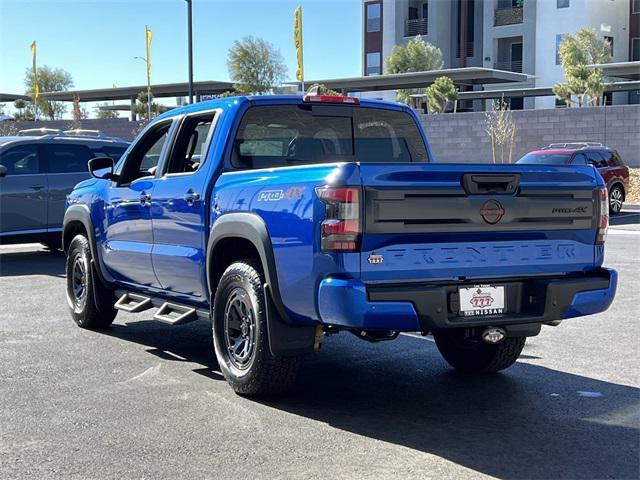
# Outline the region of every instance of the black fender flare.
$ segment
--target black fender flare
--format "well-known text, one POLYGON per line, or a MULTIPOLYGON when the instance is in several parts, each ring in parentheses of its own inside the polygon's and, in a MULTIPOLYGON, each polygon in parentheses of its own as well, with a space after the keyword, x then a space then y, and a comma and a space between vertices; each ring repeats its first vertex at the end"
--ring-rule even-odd
POLYGON ((207 246, 206 267, 206 276, 210 299, 210 305, 212 306, 216 288, 213 284, 211 262, 215 261, 213 254, 218 243, 225 238, 242 238, 252 243, 258 253, 262 265, 266 283, 264 287, 267 315, 267 326, 270 349, 274 356, 297 355, 313 349, 315 338, 315 326, 294 326, 287 313, 281 297, 278 282, 275 260, 270 236, 265 223, 257 214, 246 212, 226 213, 216 220, 211 230, 207 246), (272 307, 276 310, 277 315, 272 314, 272 307))
POLYGON ((257 214, 245 212, 227 213, 216 220, 211 230, 208 241, 206 258, 207 262, 206 276, 209 293, 212 299, 216 289, 213 284, 211 264, 214 250, 221 240, 232 237, 246 239, 254 245, 259 255, 266 281, 275 307, 278 313, 286 323, 291 323, 285 309, 279 290, 275 260, 271 240, 265 223, 257 214))
POLYGON ((70 242, 72 239, 68 237, 70 230, 69 228, 72 223, 77 222, 81 223, 87 233, 94 264, 94 270, 103 285, 107 285, 113 281, 113 279, 106 270, 98 251, 93 224, 88 206, 83 204, 75 204, 69 206, 65 213, 63 221, 62 234, 63 246, 70 242))

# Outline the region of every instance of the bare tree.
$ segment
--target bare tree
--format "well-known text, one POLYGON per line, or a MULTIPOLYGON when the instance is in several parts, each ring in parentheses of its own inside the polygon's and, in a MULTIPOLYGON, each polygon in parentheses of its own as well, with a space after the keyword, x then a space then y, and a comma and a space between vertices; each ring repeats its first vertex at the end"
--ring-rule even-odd
POLYGON ((499 154, 499 163, 505 163, 505 151, 508 146, 508 152, 507 163, 511 163, 515 144, 515 138, 517 127, 512 117, 512 113, 504 97, 494 102, 493 110, 485 112, 485 130, 491 139, 492 151, 492 163, 498 163, 498 152, 499 154))

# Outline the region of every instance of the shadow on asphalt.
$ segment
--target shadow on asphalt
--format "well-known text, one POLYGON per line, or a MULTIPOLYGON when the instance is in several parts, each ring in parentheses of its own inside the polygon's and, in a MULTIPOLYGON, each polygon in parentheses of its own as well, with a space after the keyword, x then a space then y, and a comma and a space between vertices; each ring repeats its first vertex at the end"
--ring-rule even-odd
MULTIPOLYGON (((320 352, 309 355, 294 390, 285 396, 260 402, 267 406, 328 424, 335 428, 442 457, 478 472, 502 478, 638 478, 640 463, 638 456, 639 434, 637 420, 640 389, 598 380, 521 362, 501 374, 472 377, 458 374, 448 368, 440 357, 433 343, 426 340, 403 336, 392 342, 369 344, 344 334, 327 339, 320 352)), ((194 372, 222 380, 213 352, 209 324, 202 321, 177 328, 154 321, 140 321, 123 325, 115 324, 106 334, 151 347, 147 352, 169 361, 188 361, 203 365, 194 372)))
POLYGON ((62 251, 34 250, 30 251, 0 253, 0 276, 51 275, 49 276, 65 277, 65 257, 62 251))
POLYGON ((636 225, 640 223, 640 211, 635 211, 623 210, 622 212, 616 215, 610 216, 610 225, 613 226, 636 225))

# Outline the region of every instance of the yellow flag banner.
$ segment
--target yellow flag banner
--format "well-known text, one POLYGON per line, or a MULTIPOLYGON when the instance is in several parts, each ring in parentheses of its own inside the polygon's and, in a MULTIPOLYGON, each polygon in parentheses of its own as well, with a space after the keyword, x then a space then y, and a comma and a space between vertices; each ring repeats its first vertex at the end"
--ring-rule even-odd
POLYGON ((151 68, 151 52, 152 32, 150 28, 146 26, 146 48, 147 70, 147 76, 150 76, 151 68))
POLYGON ((294 44, 296 49, 297 63, 298 67, 296 73, 296 79, 301 82, 304 82, 304 73, 303 50, 303 38, 302 15, 302 7, 298 6, 295 10, 294 15, 294 44))
POLYGON ((34 79, 34 99, 38 98, 40 94, 39 89, 37 73, 36 59, 37 47, 36 41, 34 40, 30 47, 32 55, 32 71, 34 79))

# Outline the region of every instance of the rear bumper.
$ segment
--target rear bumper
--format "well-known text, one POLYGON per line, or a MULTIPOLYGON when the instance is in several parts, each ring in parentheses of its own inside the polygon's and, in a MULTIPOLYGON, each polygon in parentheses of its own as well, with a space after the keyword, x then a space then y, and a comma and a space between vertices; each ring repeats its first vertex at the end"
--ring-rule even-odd
POLYGON ((430 331, 452 328, 543 323, 602 312, 608 308, 614 299, 617 285, 617 271, 610 269, 599 269, 581 276, 562 278, 527 278, 466 282, 465 286, 488 283, 506 286, 507 311, 502 315, 479 317, 460 317, 457 312, 457 290, 461 283, 437 284, 413 284, 373 286, 355 280, 325 279, 319 284, 318 309, 322 323, 356 329, 381 329, 405 331, 430 331))

